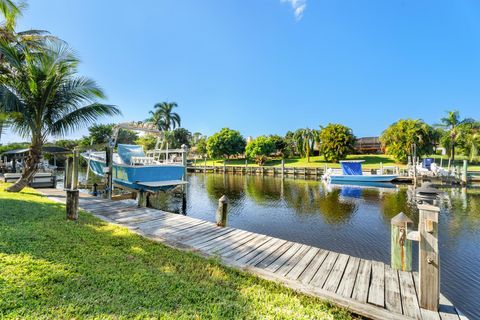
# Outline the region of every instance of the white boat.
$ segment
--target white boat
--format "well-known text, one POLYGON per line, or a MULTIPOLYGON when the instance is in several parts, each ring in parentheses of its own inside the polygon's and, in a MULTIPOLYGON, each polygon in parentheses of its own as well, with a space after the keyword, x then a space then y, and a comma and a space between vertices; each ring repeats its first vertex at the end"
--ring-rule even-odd
MULTIPOLYGON (((186 170, 185 161, 187 152, 186 147, 179 149, 168 149, 163 150, 157 149, 145 152, 142 146, 136 145, 118 144, 117 152, 113 153, 112 162, 112 175, 113 183, 119 185, 136 190, 152 191, 165 190, 181 185, 186 184, 185 178, 186 170)), ((103 176, 107 171, 106 151, 89 151, 81 154, 87 161, 90 170, 96 175, 103 176)), ((114 146, 118 130, 122 128, 126 129, 144 131, 151 133, 160 133, 152 124, 140 123, 129 123, 127 124, 121 124, 117 126, 112 144, 114 146)))
POLYGON ((362 163, 365 160, 348 160, 346 161, 340 161, 341 166, 341 170, 335 169, 328 169, 326 173, 321 177, 328 181, 333 183, 352 182, 358 182, 356 183, 365 182, 389 182, 393 180, 399 176, 395 174, 378 174, 364 173, 362 170, 362 163))

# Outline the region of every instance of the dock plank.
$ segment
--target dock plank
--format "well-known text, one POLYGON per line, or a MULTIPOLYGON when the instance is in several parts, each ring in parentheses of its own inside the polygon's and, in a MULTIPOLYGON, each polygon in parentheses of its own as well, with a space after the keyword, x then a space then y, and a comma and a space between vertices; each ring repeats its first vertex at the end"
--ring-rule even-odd
POLYGON ((299 280, 301 283, 306 284, 310 283, 312 279, 315 275, 317 271, 320 267, 329 253, 329 251, 321 249, 317 252, 317 254, 301 275, 300 274, 299 280))
POLYGON ((330 251, 325 260, 320 267, 315 275, 312 279, 310 283, 311 285, 322 288, 333 267, 339 255, 340 254, 332 251, 330 251))
POLYGON ((378 306, 385 306, 385 267, 384 263, 376 261, 372 261, 372 273, 371 282, 369 290, 368 301, 369 303, 374 304, 378 306))
POLYGON ((280 276, 286 276, 301 260, 304 256, 312 247, 311 247, 307 245, 301 245, 300 249, 287 261, 276 271, 275 272, 280 276))
POLYGON ((352 298, 361 302, 366 303, 368 298, 368 293, 369 289, 372 264, 370 260, 361 259, 359 264, 359 268, 355 282, 354 289, 353 288, 352 298))
POLYGON ((298 252, 298 251, 302 246, 301 244, 297 243, 293 243, 288 250, 286 250, 283 254, 279 254, 277 259, 276 259, 264 269, 271 272, 275 272, 287 262, 294 254, 298 252))
POLYGON ((337 293, 345 297, 350 298, 352 294, 354 286, 360 263, 360 259, 356 257, 350 257, 344 274, 337 290, 337 293))
POLYGON ((337 259, 330 273, 323 286, 324 289, 334 292, 336 292, 338 287, 340 283, 346 267, 349 259, 349 256, 345 254, 340 254, 337 259))
POLYGON ((403 314, 411 318, 418 319, 422 319, 422 317, 418 301, 417 293, 416 292, 413 278, 412 273, 403 271, 398 271, 402 302, 403 310, 403 314))
POLYGON ((385 305, 387 309, 397 313, 402 314, 402 306, 400 288, 399 280, 398 271, 393 269, 389 267, 385 267, 385 305))
POLYGON ((313 247, 310 247, 307 253, 305 253, 301 259, 289 272, 286 276, 287 278, 295 280, 299 278, 300 276, 311 262, 319 251, 321 249, 313 247))

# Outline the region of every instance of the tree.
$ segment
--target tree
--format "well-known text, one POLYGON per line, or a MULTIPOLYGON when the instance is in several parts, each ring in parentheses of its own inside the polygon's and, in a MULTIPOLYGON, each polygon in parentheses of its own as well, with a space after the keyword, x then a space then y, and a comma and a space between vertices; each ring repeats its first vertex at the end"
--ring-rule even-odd
MULTIPOLYGON (((109 142, 113 135, 115 124, 96 124, 88 127, 89 135, 83 137, 80 144, 83 146, 105 144, 109 142)), ((134 144, 137 139, 138 139, 138 135, 135 131, 122 129, 118 132, 117 143, 126 144, 134 144)))
POLYGON ((37 171, 41 156, 41 149, 49 136, 62 136, 85 125, 96 121, 99 117, 107 115, 116 115, 121 112, 114 106, 98 103, 97 100, 105 97, 103 91, 93 80, 77 75, 78 60, 67 46, 56 43, 52 43, 40 51, 33 53, 27 49, 19 50, 7 42, 0 40, 0 49, 8 74, 0 79, 0 104, 7 112, 12 129, 23 137, 30 137, 31 141, 28 154, 25 161, 25 168, 20 179, 6 190, 16 192, 21 190, 30 182, 37 171))
POLYGON ((441 123, 437 125, 442 128, 446 131, 446 135, 443 140, 443 141, 450 146, 450 158, 453 162, 455 158, 455 148, 461 135, 460 136, 462 126, 464 126, 473 123, 474 121, 473 119, 467 118, 461 120, 459 111, 448 111, 446 117, 441 118, 441 123))
POLYGON ((264 136, 259 136, 251 142, 246 145, 245 152, 246 157, 252 160, 255 160, 256 164, 262 165, 266 162, 267 158, 271 153, 275 152, 275 144, 274 140, 270 137, 264 136))
POLYGON ((324 157, 325 160, 331 162, 329 161, 337 162, 346 158, 348 154, 352 153, 354 149, 356 138, 350 128, 340 124, 335 124, 331 123, 321 129, 319 136, 321 142, 320 145, 320 152, 324 157))
POLYGON ((178 107, 177 103, 173 102, 169 103, 170 102, 162 102, 154 105, 154 110, 149 112, 151 116, 148 121, 155 123, 160 130, 165 131, 169 131, 179 127, 181 123, 181 119, 179 115, 172 110, 177 107, 178 107))
POLYGON ((459 127, 458 144, 459 148, 463 153, 465 155, 469 157, 471 162, 478 156, 480 147, 480 122, 471 122, 473 123, 466 124, 459 127))
MULTIPOLYGON (((25 3, 21 2, 17 4, 13 1, 9 0, 0 0, 0 14, 3 16, 4 20, 0 25, 0 41, 10 45, 12 49, 20 52, 23 50, 27 50, 34 52, 43 47, 46 39, 55 41, 59 40, 49 35, 48 32, 41 30, 28 30, 20 32, 16 32, 15 28, 18 17, 22 15, 22 11, 26 7, 25 3)), ((0 52, 0 82, 2 81, 1 77, 8 77, 9 71, 9 65, 7 59, 4 58, 4 54, 0 52)), ((8 127, 8 119, 5 108, 0 103, 0 139, 4 129, 8 127)))
POLYGON ((306 157, 308 162, 310 162, 310 158, 311 152, 314 149, 315 143, 319 142, 319 134, 318 130, 306 128, 304 129, 299 129, 295 131, 294 138, 296 143, 297 151, 302 157, 306 157))
POLYGON ((79 140, 63 139, 59 139, 61 140, 56 140, 53 144, 53 145, 66 148, 72 150, 79 145, 80 141, 79 140))
POLYGON ((279 153, 284 157, 288 154, 287 149, 288 145, 286 139, 278 135, 270 135, 269 138, 273 143, 274 145, 274 151, 275 153, 279 153))
POLYGON ((157 140, 157 137, 151 134, 146 134, 136 138, 138 139, 134 142, 137 144, 143 146, 144 149, 147 150, 151 150, 155 148, 157 140))
POLYGON ((195 145, 196 151, 195 149, 195 153, 203 157, 208 154, 207 147, 207 138, 205 137, 203 137, 199 139, 195 145))
POLYGON ((216 133, 207 139, 207 151, 209 156, 213 158, 220 158, 222 157, 227 158, 231 156, 240 154, 244 152, 246 143, 245 139, 241 135, 239 131, 228 129, 230 128, 223 128, 220 132, 216 133))
POLYGON ((432 135, 434 137, 433 128, 421 120, 405 119, 401 119, 388 127, 382 134, 380 138, 380 141, 387 154, 392 155, 400 162, 406 163, 409 155, 411 155, 412 145, 416 145, 416 152, 417 156, 420 156, 433 153, 433 143, 432 135))
POLYGON ((182 145, 186 145, 186 146, 190 147, 190 145, 192 137, 191 132, 184 128, 177 128, 172 131, 168 136, 168 140, 171 148, 181 148, 182 145))

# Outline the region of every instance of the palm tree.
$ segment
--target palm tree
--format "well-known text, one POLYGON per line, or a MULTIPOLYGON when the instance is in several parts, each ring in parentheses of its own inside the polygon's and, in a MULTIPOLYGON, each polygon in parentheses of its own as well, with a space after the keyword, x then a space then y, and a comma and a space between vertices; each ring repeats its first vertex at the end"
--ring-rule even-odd
POLYGON ((307 162, 310 162, 310 152, 314 149, 315 143, 319 142, 319 132, 316 130, 307 128, 305 129, 300 129, 295 132, 294 136, 298 152, 303 156, 307 158, 307 162))
MULTIPOLYGON (((0 40, 5 41, 20 52, 27 49, 33 51, 31 52, 37 51, 44 46, 47 40, 54 42, 57 41, 61 41, 59 39, 50 35, 47 31, 39 30, 29 30, 20 32, 16 32, 15 29, 17 18, 22 15, 22 11, 26 8, 26 4, 24 2, 16 3, 10 0, 0 0, 0 14, 3 16, 4 20, 0 25, 0 40)), ((2 106, 0 104, 0 139, 4 129, 8 126, 7 118, 2 106)), ((0 53, 0 79, 2 74, 3 76, 8 75, 8 65, 5 60, 2 53, 0 53)))
POLYGON ((169 103, 170 102, 162 102, 155 104, 153 111, 150 111, 151 117, 149 120, 155 123, 159 129, 163 131, 167 131, 172 130, 180 126, 181 122, 180 116, 172 110, 177 107, 178 107, 177 103, 173 102, 169 103))
POLYGON ((49 136, 62 136, 83 126, 95 122, 100 116, 121 114, 119 110, 114 106, 97 103, 97 99, 105 98, 103 91, 93 80, 76 75, 78 60, 65 44, 52 43, 39 50, 33 52, 27 48, 20 50, 9 42, 4 40, 0 40, 0 52, 3 56, 7 74, 0 78, 0 105, 8 113, 9 126, 22 137, 29 137, 31 141, 22 176, 16 183, 9 187, 7 191, 17 192, 23 189, 32 179, 37 170, 41 155, 41 149, 49 136))
POLYGON ((446 132, 447 143, 450 145, 450 158, 452 162, 455 160, 455 147, 460 136, 459 128, 461 130, 461 126, 472 123, 475 120, 467 118, 460 120, 460 115, 459 111, 448 111, 446 117, 441 118, 441 124, 437 125, 443 128, 446 132))

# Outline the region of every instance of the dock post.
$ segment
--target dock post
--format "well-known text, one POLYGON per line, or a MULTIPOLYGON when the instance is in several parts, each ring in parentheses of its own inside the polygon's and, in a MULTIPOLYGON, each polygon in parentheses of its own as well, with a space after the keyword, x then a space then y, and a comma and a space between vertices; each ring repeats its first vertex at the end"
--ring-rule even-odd
POLYGON ((66 192, 66 219, 68 220, 77 221, 78 219, 78 215, 79 195, 79 190, 77 189, 73 190, 71 189, 67 189, 66 192))
POLYGON ((139 192, 137 192, 137 203, 138 207, 147 207, 148 203, 148 193, 143 190, 139 190, 139 192))
POLYGON ((106 154, 105 160, 106 158, 106 167, 104 168, 105 172, 104 171, 105 181, 105 191, 104 198, 109 199, 111 199, 112 195, 113 179, 112 173, 113 175, 113 149, 114 148, 109 145, 108 145, 105 150, 106 154))
POLYGON ((283 180, 285 173, 285 162, 284 158, 282 158, 281 163, 282 170, 281 172, 281 176, 283 180))
POLYGON ((206 157, 204 157, 204 173, 208 172, 207 171, 206 166, 206 161, 207 163, 206 157))
POLYGON ((73 173, 72 180, 72 189, 77 189, 78 187, 79 160, 79 152, 78 150, 74 150, 73 157, 73 161, 72 175, 73 173))
POLYGON ((466 185, 468 181, 468 174, 467 176, 468 168, 468 162, 467 160, 463 160, 463 167, 461 179, 462 183, 462 185, 466 185))
POLYGON ((227 224, 228 203, 228 198, 224 195, 219 199, 218 203, 218 207, 216 213, 216 222, 217 226, 225 227, 227 224))
POLYGON ((440 284, 440 263, 438 245, 438 217, 440 209, 436 206, 424 204, 418 205, 419 211, 419 225, 418 227, 419 237, 419 301, 420 307, 426 309, 434 311, 438 311, 439 304, 440 284))
POLYGON ((68 157, 65 162, 64 184, 64 189, 71 189, 72 183, 72 171, 73 163, 73 159, 74 158, 68 157))
POLYGON ((226 161, 224 158, 223 165, 223 172, 225 175, 226 171, 226 161))
POLYGON ((247 174, 248 160, 246 157, 245 162, 245 174, 247 174))
POLYGON ((194 171, 196 174, 197 163, 197 159, 195 156, 194 161, 194 171))
POLYGON ((412 242, 409 238, 407 240, 408 228, 409 223, 410 224, 414 222, 402 212, 401 212, 391 219, 391 265, 392 269, 396 270, 407 271, 412 271, 412 242))
POLYGON ((383 169, 383 164, 384 163, 380 162, 380 175, 383 175, 384 170, 383 169))

